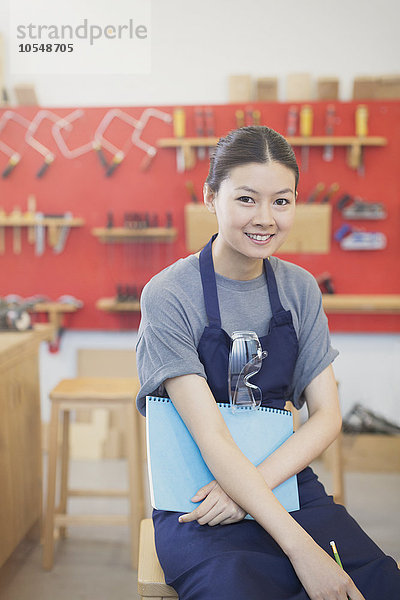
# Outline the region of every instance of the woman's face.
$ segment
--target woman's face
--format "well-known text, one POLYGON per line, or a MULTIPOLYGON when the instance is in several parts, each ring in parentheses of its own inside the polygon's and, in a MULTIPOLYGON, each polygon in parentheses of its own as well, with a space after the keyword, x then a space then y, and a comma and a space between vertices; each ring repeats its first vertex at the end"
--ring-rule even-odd
POLYGON ((204 200, 209 209, 216 214, 219 227, 217 240, 218 252, 226 258, 243 263, 252 259, 263 259, 275 254, 287 237, 294 221, 295 209, 295 176, 292 170, 277 162, 262 163, 251 163, 233 168, 228 177, 221 184, 218 193, 214 195, 211 191, 206 192, 204 200))

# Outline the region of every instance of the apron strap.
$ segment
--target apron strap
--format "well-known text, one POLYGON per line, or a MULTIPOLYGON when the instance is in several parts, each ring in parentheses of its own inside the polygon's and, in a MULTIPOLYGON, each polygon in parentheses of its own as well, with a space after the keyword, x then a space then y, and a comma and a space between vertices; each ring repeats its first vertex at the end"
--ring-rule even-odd
POLYGON ((277 284, 274 272, 269 260, 264 258, 264 268, 267 280, 267 284, 269 297, 271 306, 272 314, 275 315, 280 312, 285 310, 282 305, 280 299, 278 291, 277 284))
POLYGON ((215 233, 200 253, 199 257, 200 271, 203 290, 203 294, 209 326, 215 328, 221 329, 221 322, 215 274, 212 256, 212 243, 217 235, 215 233))

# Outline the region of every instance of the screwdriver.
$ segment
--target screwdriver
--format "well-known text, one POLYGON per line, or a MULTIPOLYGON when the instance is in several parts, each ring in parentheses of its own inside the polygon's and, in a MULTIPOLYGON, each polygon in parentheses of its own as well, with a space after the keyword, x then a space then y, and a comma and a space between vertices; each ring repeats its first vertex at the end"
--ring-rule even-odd
POLYGON ((298 123, 298 107, 296 106, 291 106, 289 109, 288 113, 287 124, 287 135, 290 136, 295 136, 297 131, 298 123))
POLYGON ((244 111, 240 109, 239 109, 235 111, 236 123, 237 128, 240 128, 244 126, 245 125, 244 116, 244 111))
MULTIPOLYGON (((195 124, 196 135, 199 137, 203 137, 205 133, 204 130, 204 113, 202 108, 196 107, 194 112, 195 124)), ((205 147, 198 147, 197 151, 197 155, 199 159, 203 160, 206 155, 206 151, 205 147)))
MULTIPOLYGON (((355 118, 355 128, 356 136, 360 138, 364 137, 368 135, 368 107, 365 105, 358 105, 356 109, 355 118)), ((361 176, 365 174, 365 168, 363 158, 362 146, 360 146, 358 152, 358 172, 361 176)))
MULTIPOLYGON (((178 138, 183 138, 185 135, 186 126, 185 111, 181 108, 176 108, 173 112, 173 128, 174 136, 178 138)), ((185 160, 184 155, 183 148, 182 146, 177 148, 177 153, 176 157, 177 161, 177 172, 185 172, 185 160)))
MULTIPOLYGON (((325 124, 325 130, 326 136, 333 136, 334 131, 335 115, 335 107, 333 104, 329 104, 326 109, 325 124)), ((329 162, 333 160, 334 150, 333 145, 328 144, 324 146, 323 155, 323 161, 329 162)))
MULTIPOLYGON (((303 105, 300 111, 300 135, 305 138, 312 136, 313 120, 313 113, 311 105, 303 105)), ((302 168, 303 172, 308 170, 309 156, 309 146, 305 144, 302 148, 301 158, 302 168)))

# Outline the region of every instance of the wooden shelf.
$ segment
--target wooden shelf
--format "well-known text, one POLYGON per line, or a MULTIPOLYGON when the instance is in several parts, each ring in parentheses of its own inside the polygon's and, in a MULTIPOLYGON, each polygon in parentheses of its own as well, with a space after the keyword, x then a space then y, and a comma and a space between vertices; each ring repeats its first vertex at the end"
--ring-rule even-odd
POLYGON ((60 217, 61 218, 55 218, 45 217, 41 220, 34 217, 14 216, 0 216, 0 227, 23 227, 44 226, 61 227, 65 226, 70 227, 76 227, 84 225, 84 220, 81 218, 73 218, 69 219, 60 217))
POLYGON ((175 240, 177 235, 177 231, 174 227, 166 228, 156 227, 151 227, 140 229, 136 229, 120 227, 115 227, 113 228, 96 228, 92 229, 92 234, 96 237, 103 243, 108 243, 112 242, 116 243, 129 242, 151 242, 158 241, 171 242, 175 240))
POLYGON ((61 328, 62 320, 64 313, 71 313, 77 311, 79 307, 75 306, 71 304, 54 302, 39 302, 33 306, 33 308, 29 310, 29 312, 36 313, 47 313, 48 315, 49 323, 52 324, 56 332, 61 328))
MULTIPOLYGON (((324 146, 328 145, 339 146, 383 146, 387 145, 387 141, 386 137, 374 136, 359 137, 355 136, 312 136, 308 137, 296 136, 285 137, 289 143, 294 146, 324 146)), ((176 148, 188 146, 195 147, 215 146, 220 138, 216 137, 189 137, 187 138, 162 138, 157 141, 158 147, 167 148, 176 148)))
POLYGON ((393 294, 381 295, 356 295, 334 294, 322 294, 323 302, 323 306, 326 313, 344 313, 353 314, 357 313, 388 314, 395 314, 400 312, 400 295, 393 294))
POLYGON ((103 311, 112 312, 140 312, 140 305, 139 301, 133 301, 119 302, 114 298, 100 298, 96 303, 96 308, 103 311))

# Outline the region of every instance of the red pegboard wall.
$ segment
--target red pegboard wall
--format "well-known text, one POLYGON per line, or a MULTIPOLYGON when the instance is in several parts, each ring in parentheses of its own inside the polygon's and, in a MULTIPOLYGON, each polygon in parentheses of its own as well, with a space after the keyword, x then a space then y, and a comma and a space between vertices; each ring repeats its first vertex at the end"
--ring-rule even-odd
MULTIPOLYGON (((85 226, 71 230, 64 251, 56 256, 48 246, 41 257, 35 256, 34 247, 28 244, 24 230, 21 255, 13 254, 11 227, 6 230, 6 253, 0 257, 0 297, 14 292, 24 297, 42 293, 54 301, 63 294, 70 294, 84 301, 83 308, 65 318, 65 326, 76 329, 115 330, 137 328, 140 314, 109 314, 96 309, 95 303, 100 297, 114 297, 117 283, 136 285, 140 288, 158 271, 187 253, 184 232, 184 205, 191 200, 184 182, 192 180, 200 200, 204 180, 208 172, 208 160, 198 160, 191 171, 179 174, 176 169, 176 151, 170 148, 159 149, 147 170, 141 171, 140 166, 145 155, 142 149, 131 147, 124 160, 111 177, 107 177, 94 151, 73 159, 62 157, 52 134, 52 122, 45 118, 34 136, 55 154, 56 158, 42 178, 37 178, 36 174, 43 162, 40 154, 25 142, 25 129, 10 121, 0 133, 0 140, 20 152, 22 158, 9 177, 0 179, 0 205, 8 214, 17 206, 26 212, 28 194, 36 195, 37 210, 46 213, 71 212, 85 221, 85 226), (113 211, 115 226, 122 226, 124 212, 159 214, 159 225, 165 225, 167 212, 172 213, 173 224, 179 231, 174 244, 102 244, 91 233, 92 228, 106 226, 108 211, 113 211)), ((389 217, 382 221, 351 221, 352 225, 363 227, 368 231, 382 231, 388 238, 387 249, 379 251, 343 251, 333 239, 331 252, 327 255, 298 254, 281 257, 303 266, 316 276, 326 271, 332 274, 337 294, 400 294, 399 259, 400 186, 399 171, 400 141, 400 103, 396 101, 367 102, 369 114, 369 135, 384 136, 388 141, 387 147, 371 147, 364 150, 365 175, 361 176, 346 165, 346 148, 335 147, 333 162, 323 162, 321 147, 310 147, 308 171, 300 174, 299 202, 304 202, 316 183, 323 182, 327 187, 337 181, 341 188, 333 199, 333 206, 341 194, 348 193, 372 202, 384 202, 389 217)), ((329 315, 330 326, 332 331, 400 331, 400 317, 393 315, 329 315)), ((73 123, 73 129, 64 136, 68 147, 73 149, 89 142, 108 108, 83 108, 83 115, 73 123)), ((261 111, 261 122, 285 134, 289 103, 253 103, 252 108, 261 111)), ((236 126, 235 111, 244 105, 213 105, 216 137, 223 135, 236 126)), ((354 116, 357 103, 337 103, 336 107, 337 121, 333 135, 354 135, 354 116)), ((172 137, 172 125, 152 117, 145 126, 141 138, 156 147, 158 138, 172 137)), ((107 131, 107 138, 118 147, 124 147, 133 131, 126 123, 114 121, 107 131)), ((311 103, 314 113, 313 135, 323 135, 327 102, 311 103)), ((184 107, 186 115, 186 136, 195 136, 194 106, 184 107)), ((36 107, 12 108, 31 121, 40 109, 36 107)), ((140 117, 145 107, 123 107, 123 111, 136 118, 140 117)), ((333 233, 345 221, 335 208, 333 212, 333 233)), ((74 108, 49 109, 62 118, 71 113, 74 108)), ((0 151, 0 171, 7 165, 7 156, 0 151)), ((156 107, 172 115, 174 107, 156 107)), ((301 168, 301 149, 295 148, 296 153, 301 168)), ((108 161, 113 156, 106 152, 108 161)))

